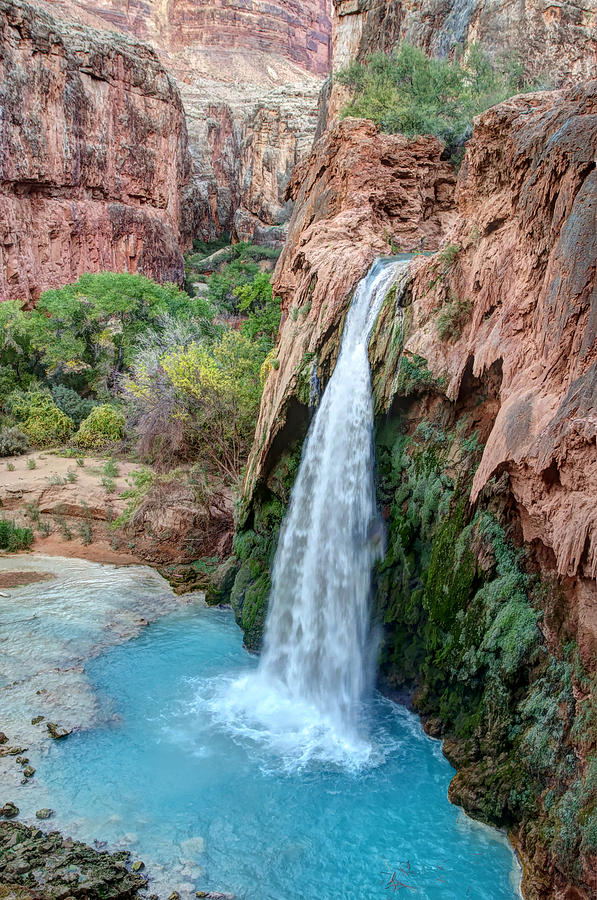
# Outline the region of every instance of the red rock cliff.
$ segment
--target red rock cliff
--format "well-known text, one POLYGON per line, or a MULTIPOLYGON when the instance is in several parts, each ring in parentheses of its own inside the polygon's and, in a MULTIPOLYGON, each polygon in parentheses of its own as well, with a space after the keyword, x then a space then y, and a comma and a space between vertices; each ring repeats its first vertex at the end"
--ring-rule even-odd
POLYGON ((282 243, 291 209, 282 197, 294 164, 310 150, 316 128, 319 89, 330 66, 330 0, 310 0, 306 3, 284 0, 274 4, 255 0, 210 3, 181 1, 134 4, 121 0, 97 4, 74 0, 39 0, 64 20, 112 27, 147 41, 156 49, 168 71, 175 77, 185 108, 193 167, 192 181, 185 199, 185 233, 208 240, 227 230, 239 239, 282 243))
POLYGON ((151 49, 128 38, 56 21, 46 13, 19 0, 0 0, 0 116, 0 298, 36 298, 45 289, 73 281, 83 272, 106 269, 139 272, 163 281, 180 281, 184 274, 179 238, 181 193, 188 178, 190 165, 182 106, 176 87, 151 49))

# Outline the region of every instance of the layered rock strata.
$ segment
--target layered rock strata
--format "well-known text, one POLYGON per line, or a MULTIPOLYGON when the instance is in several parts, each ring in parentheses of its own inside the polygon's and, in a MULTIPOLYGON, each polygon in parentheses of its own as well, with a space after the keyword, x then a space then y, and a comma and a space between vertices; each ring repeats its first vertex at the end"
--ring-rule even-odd
POLYGON ((194 165, 192 182, 185 196, 185 233, 209 241, 224 231, 238 239, 281 245, 291 209, 282 197, 293 165, 310 150, 316 128, 318 96, 323 76, 330 70, 330 24, 328 0, 311 0, 307 4, 284 0, 274 5, 261 2, 195 4, 183 3, 132 5, 117 0, 98 6, 74 0, 41 0, 63 18, 96 25, 100 22, 143 39, 154 45, 168 71, 175 77, 184 103, 194 165))
POLYGON ((444 56, 475 43, 479 44, 494 57, 505 55, 523 64, 527 77, 538 77, 556 86, 567 85, 579 80, 595 77, 597 63, 596 0, 579 4, 567 1, 556 5, 539 0, 532 0, 523 4, 508 0, 476 0, 439 2, 435 0, 410 0, 398 3, 393 0, 333 0, 334 10, 333 56, 335 69, 344 68, 352 58, 362 58, 375 50, 390 51, 403 40, 421 47, 431 55, 444 56))
POLYGON ((128 38, 56 21, 44 12, 19 0, 0 0, 0 111, 3 119, 0 134, 0 298, 36 299, 43 290, 76 280, 82 272, 107 269, 142 273, 162 281, 182 281, 184 270, 179 241, 181 194, 191 172, 183 110, 177 89, 152 50, 128 38))

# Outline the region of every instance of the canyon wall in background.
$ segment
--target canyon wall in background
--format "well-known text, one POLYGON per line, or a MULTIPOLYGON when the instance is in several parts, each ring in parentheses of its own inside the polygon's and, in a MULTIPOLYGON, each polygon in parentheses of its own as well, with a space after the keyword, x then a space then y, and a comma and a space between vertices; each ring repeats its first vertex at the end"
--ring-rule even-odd
POLYGON ((291 207, 283 198, 293 165, 310 150, 316 128, 319 89, 330 66, 330 0, 310 0, 306 3, 284 0, 274 4, 244 0, 209 3, 181 2, 132 4, 118 0, 102 3, 86 3, 81 0, 44 0, 44 5, 63 18, 121 30, 150 43, 157 50, 167 70, 175 77, 184 103, 194 172, 184 200, 186 233, 208 240, 227 230, 237 239, 282 244, 291 207))
POLYGON ((133 39, 55 20, 46 13, 19 0, 0 0, 0 298, 36 299, 43 290, 76 280, 80 273, 105 269, 142 273, 162 281, 182 281, 184 269, 180 247, 181 195, 191 173, 183 109, 178 91, 154 51, 133 39))

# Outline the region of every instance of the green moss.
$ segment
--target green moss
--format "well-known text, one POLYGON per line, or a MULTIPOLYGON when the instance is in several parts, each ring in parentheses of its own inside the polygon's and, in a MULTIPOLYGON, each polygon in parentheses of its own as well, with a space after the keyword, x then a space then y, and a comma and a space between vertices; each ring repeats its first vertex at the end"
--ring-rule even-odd
POLYGON ((395 418, 377 428, 378 502, 387 514, 387 553, 376 574, 376 611, 384 632, 379 666, 389 686, 408 685, 414 690, 414 705, 422 714, 438 721, 465 767, 459 775, 454 798, 473 814, 496 825, 524 827, 527 840, 542 845, 572 879, 581 875, 579 860, 597 846, 597 769, 591 736, 597 733, 596 705, 591 696, 596 686, 584 670, 576 646, 570 641, 556 657, 546 646, 537 623, 553 586, 526 572, 524 552, 513 544, 495 509, 471 508, 468 503, 471 481, 482 450, 476 432, 468 432, 465 424, 452 429, 444 408, 435 421, 423 421, 408 435, 395 418))
POLYGON ((428 368, 424 358, 414 354, 404 353, 401 359, 395 386, 395 393, 405 397, 430 389, 441 391, 445 386, 445 376, 436 379, 428 368))

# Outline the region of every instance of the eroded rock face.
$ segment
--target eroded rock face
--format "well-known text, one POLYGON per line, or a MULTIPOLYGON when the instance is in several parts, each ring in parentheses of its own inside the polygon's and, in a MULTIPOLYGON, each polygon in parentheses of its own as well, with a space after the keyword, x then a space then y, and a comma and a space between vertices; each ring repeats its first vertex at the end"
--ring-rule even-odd
POLYGON ((431 291, 428 285, 437 278, 437 263, 430 262, 419 268, 414 279, 411 332, 404 348, 426 359, 432 374, 445 380, 447 397, 457 400, 467 366, 475 378, 497 366, 501 373, 499 408, 472 486, 471 499, 474 503, 490 478, 507 473, 526 542, 541 548, 543 565, 566 579, 573 598, 569 615, 576 620, 574 631, 587 662, 597 650, 597 512, 595 508, 597 415, 597 299, 594 262, 597 257, 597 175, 594 162, 597 151, 597 85, 595 81, 563 93, 547 93, 518 97, 480 115, 458 180, 459 219, 448 240, 456 251, 453 261, 431 291), (439 340, 436 321, 449 302, 471 305, 460 337, 439 340))
POLYGON ((417 247, 417 234, 440 252, 413 261, 403 318, 389 300, 381 310, 370 347, 378 424, 378 486, 381 509, 388 523, 388 554, 376 578, 377 601, 384 626, 383 673, 391 687, 417 689, 413 700, 435 734, 447 737, 446 752, 459 771, 450 788, 450 798, 476 817, 508 828, 525 864, 524 894, 532 900, 587 900, 595 894, 595 847, 586 824, 594 808, 595 729, 591 695, 597 646, 596 521, 597 357, 596 226, 597 81, 577 87, 513 98, 479 116, 458 177, 455 212, 452 202, 453 178, 431 139, 409 142, 375 133, 369 124, 348 119, 318 142, 309 161, 298 167, 288 189, 296 200, 289 240, 274 276, 285 309, 278 346, 279 367, 268 376, 246 481, 240 543, 245 549, 231 599, 253 647, 260 643, 245 609, 265 620, 270 558, 307 427, 310 380, 316 370, 324 387, 337 351, 341 323, 353 288, 375 254, 417 247))
POLYGON ((179 238, 181 192, 190 168, 183 112, 178 92, 153 51, 129 39, 77 26, 58 25, 49 15, 19 0, 0 0, 0 108, 3 124, 0 133, 0 298, 36 299, 43 290, 76 280, 81 273, 106 269, 144 273, 161 281, 181 281, 184 274, 179 238))
POLYGON ((39 0, 65 19, 113 27, 149 42, 158 51, 167 70, 175 77, 184 103, 193 163, 193 179, 185 195, 184 234, 210 240, 226 230, 239 239, 281 245, 291 210, 283 198, 293 164, 310 151, 316 128, 319 89, 330 66, 330 0, 310 0, 306 3, 285 0, 272 4, 258 0, 210 3, 191 3, 181 0, 163 6, 155 3, 134 6, 122 0, 112 0, 107 4, 89 5, 76 0, 39 0))
POLYGON ((456 176, 451 163, 442 160, 442 144, 433 137, 406 138, 400 135, 379 135, 371 122, 349 118, 321 137, 308 158, 294 169, 286 196, 297 204, 290 222, 288 239, 273 276, 274 291, 282 298, 283 321, 277 352, 280 367, 271 371, 265 386, 254 447, 247 469, 245 492, 249 496, 258 480, 266 477, 272 444, 286 423, 289 402, 296 396, 301 378, 309 378, 314 364, 324 373, 337 352, 337 331, 346 311, 350 292, 375 257, 401 250, 437 249, 455 216, 453 197, 456 176), (303 371, 305 358, 309 358, 309 372, 303 371))
POLYGON ((517 54, 523 63, 527 76, 544 78, 557 87, 595 76, 597 61, 597 39, 595 30, 597 6, 593 0, 580 5, 565 1, 556 6, 539 0, 530 0, 524 4, 509 0, 413 0, 399 3, 388 0, 333 0, 335 16, 333 54, 335 69, 344 68, 351 58, 366 56, 376 50, 390 51, 402 40, 422 47, 431 55, 446 56, 456 47, 479 43, 490 55, 517 54))

